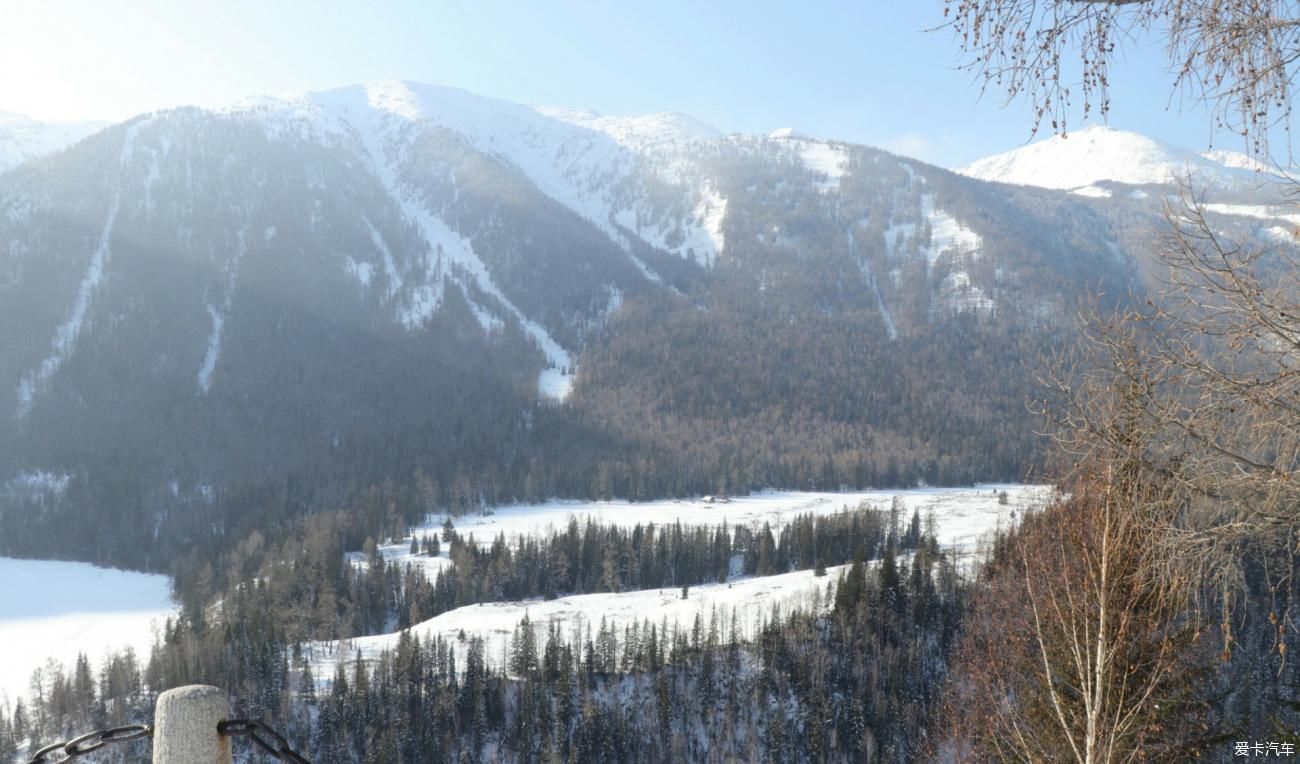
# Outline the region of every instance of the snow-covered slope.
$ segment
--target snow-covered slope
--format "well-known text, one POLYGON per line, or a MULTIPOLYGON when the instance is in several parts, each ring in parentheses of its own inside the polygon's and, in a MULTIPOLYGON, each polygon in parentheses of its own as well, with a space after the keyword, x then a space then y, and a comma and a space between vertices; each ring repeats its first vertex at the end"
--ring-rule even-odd
POLYGON ((691 116, 675 112, 622 116, 609 116, 590 111, 579 111, 553 107, 540 106, 535 108, 538 113, 567 123, 605 133, 621 145, 634 150, 648 150, 674 143, 715 140, 723 136, 722 131, 691 116))
POLYGON ((1106 181, 1129 184, 1175 184, 1190 173, 1194 183, 1230 188, 1244 188, 1261 182, 1248 158, 1232 152, 1213 152, 1203 155, 1135 133, 1094 125, 1063 136, 1057 135, 1014 150, 979 160, 957 172, 983 180, 1056 189, 1079 191, 1085 195, 1102 195, 1090 189, 1096 183, 1106 181))
MULTIPOLYGON (((690 587, 685 600, 677 588, 576 595, 547 600, 493 602, 457 608, 410 627, 409 633, 425 641, 440 637, 452 646, 459 667, 465 667, 470 636, 483 638, 485 661, 497 667, 504 666, 512 638, 525 616, 543 641, 550 624, 557 624, 564 637, 596 631, 604 623, 621 630, 648 622, 656 626, 667 624, 669 629, 689 629, 697 616, 706 624, 715 616, 722 625, 731 622, 732 614, 747 638, 777 605, 785 612, 793 608, 810 608, 816 600, 824 602, 828 582, 834 582, 848 566, 828 566, 826 577, 816 577, 811 570, 690 587)), ((395 650, 400 633, 390 633, 350 639, 309 643, 305 650, 318 681, 326 682, 335 675, 336 662, 350 663, 359 653, 364 661, 374 661, 382 652, 395 650)))
POLYGON ((77 142, 105 127, 105 123, 93 122, 42 122, 19 115, 0 112, 0 173, 31 159, 56 152, 77 142))
MULTIPOLYGON (((718 525, 724 524, 757 527, 767 522, 776 530, 801 515, 828 515, 865 503, 886 510, 896 496, 901 499, 909 512, 914 509, 924 515, 932 512, 938 521, 939 538, 942 543, 972 549, 980 535, 996 526, 1009 509, 1042 502, 1050 490, 1041 485, 991 484, 965 488, 926 488, 848 492, 768 491, 723 501, 670 499, 635 503, 624 500, 591 502, 557 500, 537 505, 522 504, 499 507, 487 515, 468 515, 455 519, 455 528, 465 537, 473 536, 476 542, 488 546, 502 533, 511 544, 519 539, 562 531, 572 519, 630 527, 649 524, 718 525), (997 493, 1007 491, 1010 505, 1000 505, 997 493)), ((428 558, 409 555, 409 538, 379 548, 386 559, 403 564, 428 558)), ((439 514, 411 531, 415 537, 438 534, 446 517, 439 514)))
MULTIPOLYGON (((940 544, 960 554, 971 553, 988 533, 1030 509, 1042 506, 1051 494, 1050 486, 1002 484, 960 488, 932 488, 841 493, 821 492, 767 492, 723 502, 702 500, 641 502, 555 502, 498 508, 492 515, 457 518, 457 531, 486 546, 501 534, 511 543, 563 529, 571 518, 630 527, 649 524, 744 525, 757 528, 768 522, 775 531, 800 515, 829 515, 863 503, 886 510, 897 496, 908 514, 915 509, 923 517, 933 516, 940 544), (1000 491, 1008 495, 1007 504, 999 502, 1000 491)), ((468 643, 459 637, 481 636, 485 641, 485 659, 498 664, 518 623, 526 616, 541 634, 552 623, 558 623, 564 635, 599 626, 603 618, 622 627, 645 620, 688 629, 697 614, 707 621, 716 611, 721 623, 727 623, 733 611, 742 627, 749 629, 774 606, 806 606, 825 593, 827 583, 837 580, 841 568, 829 568, 827 577, 817 578, 811 570, 690 587, 686 600, 677 589, 574 595, 547 601, 496 602, 457 608, 411 627, 409 631, 423 639, 438 636, 453 643, 461 666, 468 643)), ((333 677, 335 660, 352 660, 358 651, 368 660, 396 647, 398 632, 341 641, 316 642, 308 647, 316 677, 333 677)), ((411 563, 423 567, 430 577, 450 563, 445 550, 439 558, 409 555, 409 539, 379 548, 385 559, 401 565, 411 563)), ((414 536, 437 534, 443 518, 431 518, 426 526, 414 529, 414 536)), ((353 564, 363 564, 360 554, 350 555, 353 564)))
MULTIPOLYGON (((378 145, 390 153, 411 135, 412 125, 441 127, 462 136, 471 147, 503 161, 525 174, 542 192, 596 226, 625 248, 625 233, 614 220, 636 196, 642 149, 689 140, 709 140, 719 137, 719 131, 686 115, 669 113, 627 117, 603 117, 592 113, 530 107, 476 95, 460 89, 398 81, 380 81, 328 91, 248 99, 229 109, 235 113, 254 113, 269 121, 271 130, 332 136, 342 142, 361 141, 376 159, 378 145)), ((679 221, 656 220, 654 229, 673 229, 679 221)), ((706 190, 681 188, 682 193, 701 197, 706 190)), ((687 246, 669 247, 677 255, 686 255, 687 246)), ((703 227, 702 221, 685 221, 688 229, 703 227)), ((708 235, 691 237, 688 230, 687 239, 709 241, 708 235)), ((662 245, 662 239, 646 238, 651 244, 662 245)), ((696 206, 700 199, 692 199, 689 206, 696 206)))

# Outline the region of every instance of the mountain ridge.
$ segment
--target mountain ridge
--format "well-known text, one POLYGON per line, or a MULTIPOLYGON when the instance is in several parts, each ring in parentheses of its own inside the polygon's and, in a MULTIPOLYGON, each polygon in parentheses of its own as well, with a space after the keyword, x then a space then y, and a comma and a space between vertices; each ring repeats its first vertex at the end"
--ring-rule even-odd
POLYGON ((1190 175, 1193 185, 1206 185, 1228 190, 1244 190, 1268 181, 1271 169, 1238 152, 1210 151, 1199 153, 1137 133, 1102 125, 1092 125, 1064 135, 1055 135, 1015 149, 983 158, 955 171, 981 180, 1071 191, 1085 195, 1101 195, 1094 190, 1098 183, 1109 182, 1130 185, 1175 185, 1190 175))
POLYGON ((684 117, 613 118, 544 112, 447 88, 383 81, 309 94, 254 98, 224 109, 176 108, 113 125, 66 149, 0 174, 0 348, 0 487, 0 541, 131 566, 159 565, 197 538, 237 539, 257 528, 270 500, 280 518, 333 505, 367 486, 393 481, 436 505, 470 506, 551 497, 665 496, 778 487, 938 484, 1021 477, 1037 457, 1035 425, 1024 411, 1034 375, 1015 373, 1071 337, 1074 305, 1099 285, 1107 296, 1140 293, 1141 224, 1156 217, 1155 200, 1125 199, 1108 206, 1070 194, 987 183, 877 149, 798 135, 719 135, 684 117), (156 527, 156 548, 128 553, 118 528, 156 527))

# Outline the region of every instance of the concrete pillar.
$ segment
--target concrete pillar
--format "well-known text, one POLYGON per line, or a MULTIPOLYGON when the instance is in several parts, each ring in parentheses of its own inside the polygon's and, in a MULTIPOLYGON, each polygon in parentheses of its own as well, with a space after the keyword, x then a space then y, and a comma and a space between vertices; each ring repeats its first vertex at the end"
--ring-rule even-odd
POLYGON ((213 686, 192 685, 173 689, 161 694, 156 702, 153 741, 153 764, 232 764, 232 751, 230 738, 217 734, 218 722, 231 718, 231 707, 225 691, 213 686))

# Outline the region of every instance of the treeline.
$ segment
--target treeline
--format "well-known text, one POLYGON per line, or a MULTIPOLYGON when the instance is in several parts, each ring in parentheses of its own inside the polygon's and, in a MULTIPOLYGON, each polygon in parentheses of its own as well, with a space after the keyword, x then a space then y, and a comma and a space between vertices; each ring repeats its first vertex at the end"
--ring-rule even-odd
POLYGON ((800 514, 774 531, 769 522, 760 527, 651 524, 627 527, 572 518, 565 528, 545 536, 525 535, 511 543, 501 534, 486 545, 462 535, 448 517, 440 533, 411 537, 412 551, 422 555, 446 549, 446 564, 435 568, 387 561, 373 538, 358 539, 364 521, 334 512, 305 519, 305 531, 271 547, 255 534, 225 561, 225 576, 218 578, 209 564, 181 578, 194 584, 178 591, 187 621, 201 625, 209 619, 208 603, 218 597, 226 601, 233 595, 253 599, 278 612, 280 626, 291 640, 338 639, 386 632, 417 623, 456 608, 483 602, 689 586, 726 580, 733 575, 761 576, 847 564, 857 555, 867 560, 917 548, 923 533, 921 516, 915 510, 904 523, 902 502, 897 499, 888 511, 866 505, 827 515, 800 514), (346 551, 363 549, 360 565, 345 562, 346 551))
MULTIPOLYGON (((774 610, 759 625, 741 624, 734 613, 712 611, 687 624, 608 622, 575 634, 558 624, 520 623, 509 645, 507 666, 493 666, 481 638, 421 640, 404 632, 393 647, 371 662, 343 654, 328 677, 315 677, 308 653, 285 639, 275 611, 238 592, 225 608, 221 626, 201 630, 171 627, 123 699, 104 697, 101 683, 87 684, 92 703, 123 710, 124 721, 147 721, 156 693, 173 686, 203 681, 230 689, 237 713, 263 717, 287 736, 297 750, 317 762, 458 762, 475 761, 670 762, 700 760, 905 762, 918 756, 947 665, 947 654, 968 594, 950 562, 924 537, 909 564, 898 561, 891 543, 880 565, 868 566, 861 556, 804 609, 774 610)), ((25 733, 14 735, 14 709, 1 709, 0 760, 9 760, 20 743, 36 744, 80 733, 89 720, 40 700, 24 706, 25 733)), ((109 750, 110 762, 142 752, 109 750)))
POLYGON ((865 506, 830 515, 800 514, 781 526, 776 535, 767 521, 758 529, 739 524, 730 530, 727 525, 638 524, 630 528, 571 518, 566 530, 544 537, 524 536, 512 547, 499 535, 488 548, 466 542, 447 524, 442 537, 450 546, 451 571, 463 580, 483 582, 477 594, 488 600, 649 589, 725 581, 736 573, 762 576, 848 563, 856 552, 870 559, 881 555, 888 535, 907 550, 917 548, 921 519, 915 511, 906 531, 899 531, 895 510, 888 513, 865 506))

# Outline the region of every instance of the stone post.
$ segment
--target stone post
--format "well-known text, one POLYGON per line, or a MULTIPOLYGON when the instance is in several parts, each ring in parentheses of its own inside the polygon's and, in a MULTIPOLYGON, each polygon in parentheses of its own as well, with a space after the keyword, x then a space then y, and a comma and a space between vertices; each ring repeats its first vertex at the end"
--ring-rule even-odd
POLYGON ((230 718, 231 708, 226 692, 216 687, 201 685, 192 685, 172 689, 161 694, 156 702, 153 741, 153 764, 232 764, 231 740, 218 734, 217 727, 219 722, 230 718))

